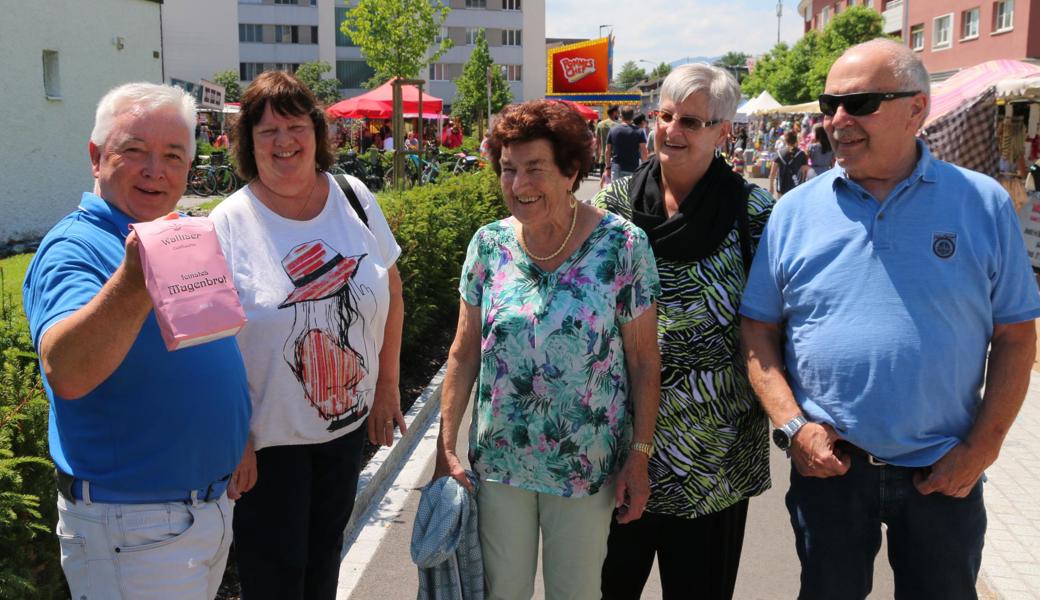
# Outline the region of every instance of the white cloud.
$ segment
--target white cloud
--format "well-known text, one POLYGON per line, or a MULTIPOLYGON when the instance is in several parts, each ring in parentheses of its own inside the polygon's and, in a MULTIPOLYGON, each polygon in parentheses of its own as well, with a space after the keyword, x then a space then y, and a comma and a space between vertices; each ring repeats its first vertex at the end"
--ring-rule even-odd
MULTIPOLYGON (((739 51, 751 54, 765 53, 775 45, 777 37, 776 4, 770 0, 642 0, 622 4, 614 0, 546 0, 546 37, 594 38, 599 34, 599 24, 611 24, 615 35, 614 64, 616 69, 626 61, 644 59, 654 63, 669 62, 689 56, 717 56, 729 51, 739 51)), ((781 40, 791 44, 801 37, 804 27, 802 18, 797 14, 797 0, 785 0, 781 25, 781 40)), ((644 62, 640 67, 649 68, 644 62)))

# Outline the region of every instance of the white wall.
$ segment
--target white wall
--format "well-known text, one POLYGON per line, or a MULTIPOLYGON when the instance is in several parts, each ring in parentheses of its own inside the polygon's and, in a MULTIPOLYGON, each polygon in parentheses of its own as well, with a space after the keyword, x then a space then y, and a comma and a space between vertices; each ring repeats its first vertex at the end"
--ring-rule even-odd
POLYGON ((522 97, 516 99, 529 100, 545 97, 547 76, 546 69, 547 61, 545 39, 545 17, 546 11, 545 4, 546 0, 524 0, 522 5, 523 11, 523 50, 522 97))
POLYGON ((167 83, 172 77, 193 83, 203 79, 212 80, 215 73, 228 70, 239 72, 239 51, 238 16, 239 6, 237 0, 165 0, 162 11, 163 27, 163 44, 165 48, 165 76, 167 83))
POLYGON ((160 51, 160 4, 147 0, 48 0, 44 1, 0 0, 0 71, 5 85, 0 86, 0 122, 4 130, 0 149, 0 241, 38 237, 47 231, 57 220, 77 208, 82 192, 94 189, 87 147, 97 102, 106 91, 119 84, 132 81, 162 82, 161 59, 152 55, 160 51), (44 95, 42 50, 57 50, 59 59, 61 100, 48 100, 44 95), (119 51, 112 41, 122 36, 124 48, 119 51))

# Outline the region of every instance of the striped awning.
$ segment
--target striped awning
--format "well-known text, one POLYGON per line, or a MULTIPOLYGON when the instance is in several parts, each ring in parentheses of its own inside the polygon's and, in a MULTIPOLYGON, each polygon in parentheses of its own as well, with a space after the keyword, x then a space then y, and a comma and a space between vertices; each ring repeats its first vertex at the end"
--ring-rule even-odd
POLYGON ((1016 60, 1002 59, 985 62, 964 70, 932 88, 932 96, 931 109, 925 127, 965 103, 975 98, 1000 82, 1007 80, 1040 77, 1040 66, 1016 60))

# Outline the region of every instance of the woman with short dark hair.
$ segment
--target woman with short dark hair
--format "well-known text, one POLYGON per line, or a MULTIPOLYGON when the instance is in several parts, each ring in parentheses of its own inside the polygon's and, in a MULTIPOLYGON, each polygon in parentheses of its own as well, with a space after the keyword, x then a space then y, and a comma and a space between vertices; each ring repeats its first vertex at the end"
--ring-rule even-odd
POLYGON ((249 322, 236 336, 245 361, 253 409, 248 447, 233 476, 243 494, 237 504, 233 524, 236 554, 244 599, 334 599, 336 592, 343 533, 353 507, 366 435, 373 444, 392 445, 395 425, 405 430, 399 403, 398 374, 403 308, 400 279, 395 263, 400 251, 372 193, 358 180, 348 176, 342 189, 325 170, 333 163, 324 115, 310 90, 291 74, 272 70, 257 77, 244 93, 234 132, 236 164, 248 184, 219 205, 211 215, 249 322))
POLYGON ((601 569, 612 513, 617 506, 622 523, 638 519, 647 500, 649 443, 653 436, 660 371, 655 329, 658 279, 645 235, 626 220, 576 200, 573 194, 592 165, 591 138, 579 113, 563 103, 540 100, 507 107, 497 119, 489 138, 489 152, 511 217, 482 227, 470 242, 460 282, 460 315, 442 392, 442 424, 435 476, 450 475, 470 490, 472 486, 456 453, 456 439, 474 382, 478 382, 468 455, 479 480, 479 528, 489 598, 526 599, 532 596, 540 532, 542 540, 545 589, 548 598, 599 599, 601 569))

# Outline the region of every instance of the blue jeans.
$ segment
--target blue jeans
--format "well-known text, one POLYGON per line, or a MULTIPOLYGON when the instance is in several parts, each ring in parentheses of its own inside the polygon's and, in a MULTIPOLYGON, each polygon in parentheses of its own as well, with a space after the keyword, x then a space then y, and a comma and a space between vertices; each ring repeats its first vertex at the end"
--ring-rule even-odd
POLYGON ((615 162, 611 162, 611 180, 614 181, 624 177, 630 176, 634 171, 623 170, 619 164, 615 162))
POLYGON ((871 590, 874 558, 880 547, 882 522, 888 526, 888 557, 894 573, 895 597, 910 599, 941 598, 945 600, 977 598, 975 586, 981 562, 986 522, 981 479, 966 498, 954 498, 935 493, 925 496, 918 494, 911 478, 917 469, 891 466, 873 466, 862 456, 853 454, 851 468, 844 476, 821 479, 800 476, 792 465, 791 482, 786 501, 796 539, 796 547, 802 566, 800 599, 864 599, 871 590))

